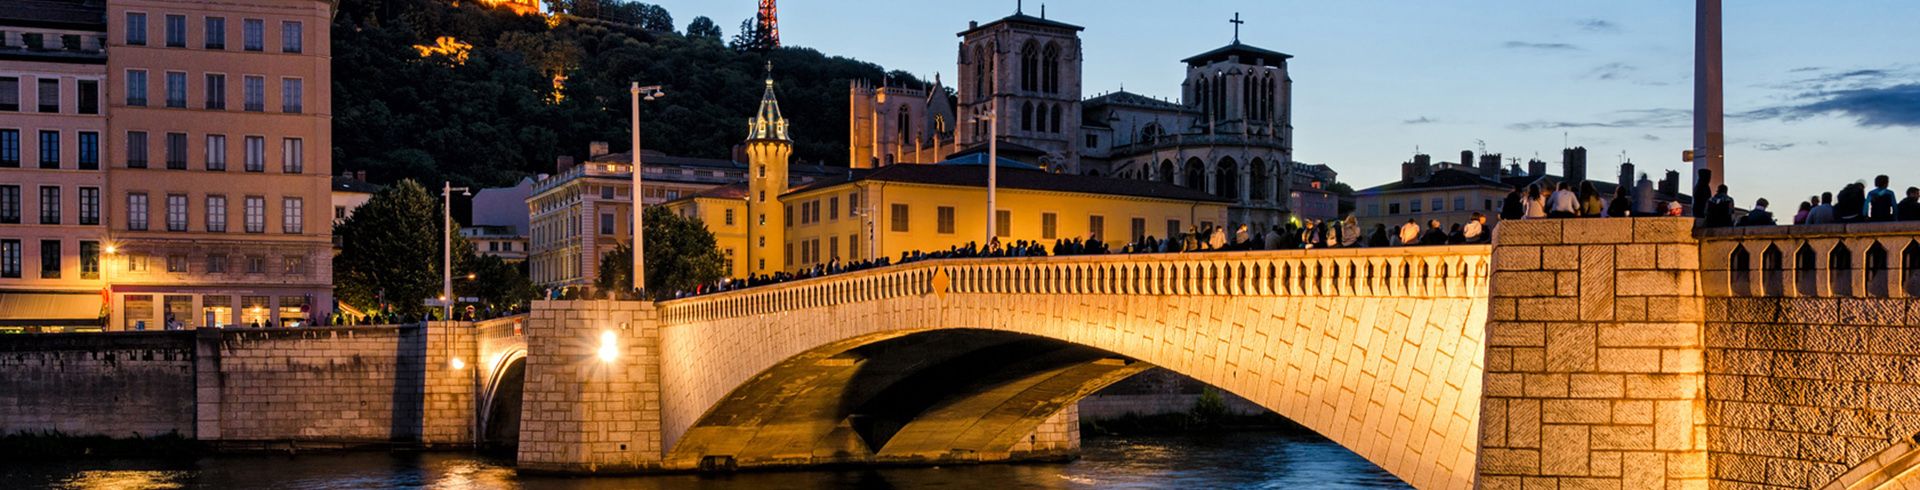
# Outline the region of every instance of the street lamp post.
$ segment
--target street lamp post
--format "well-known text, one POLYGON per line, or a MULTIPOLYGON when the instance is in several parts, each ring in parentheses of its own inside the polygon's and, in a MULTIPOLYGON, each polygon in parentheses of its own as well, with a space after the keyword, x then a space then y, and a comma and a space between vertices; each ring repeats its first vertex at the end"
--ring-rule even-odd
POLYGON ((450 182, 444 182, 443 187, 443 293, 441 298, 445 311, 444 320, 451 321, 453 314, 454 297, 452 292, 451 259, 451 237, 453 232, 451 224, 450 198, 453 192, 458 191, 464 196, 470 196, 472 191, 467 187, 453 187, 450 182))
POLYGON ((661 85, 640 86, 636 81, 630 84, 631 106, 631 142, 632 232, 633 236, 632 241, 631 288, 637 292, 643 292, 645 272, 644 255, 643 187, 641 145, 641 131, 639 115, 639 105, 641 100, 651 101, 666 96, 661 85))
POLYGON ((988 129, 987 188, 986 230, 987 238, 982 242, 983 248, 989 246, 997 235, 997 209, 996 205, 997 193, 997 106, 998 96, 997 66, 992 75, 992 91, 987 109, 974 116, 974 121, 987 123, 988 129))

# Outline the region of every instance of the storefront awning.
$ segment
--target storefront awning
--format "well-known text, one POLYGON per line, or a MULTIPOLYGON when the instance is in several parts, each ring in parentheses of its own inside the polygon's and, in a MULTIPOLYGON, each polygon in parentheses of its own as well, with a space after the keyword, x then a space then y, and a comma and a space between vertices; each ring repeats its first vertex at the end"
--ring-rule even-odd
POLYGON ((101 314, 103 303, 100 293, 24 293, 0 292, 0 326, 102 326, 101 314))

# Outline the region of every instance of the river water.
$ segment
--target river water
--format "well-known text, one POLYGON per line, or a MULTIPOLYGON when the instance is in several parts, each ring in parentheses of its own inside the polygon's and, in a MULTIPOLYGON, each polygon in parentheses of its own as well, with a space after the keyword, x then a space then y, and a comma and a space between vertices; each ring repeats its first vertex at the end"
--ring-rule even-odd
POLYGON ((1314 435, 1254 432, 1212 435, 1085 438, 1082 459, 1064 464, 991 465, 835 471, 748 473, 719 476, 676 475, 641 477, 585 478, 517 476, 507 461, 463 452, 353 452, 289 455, 225 455, 188 461, 130 460, 38 463, 0 462, 0 488, 50 488, 105 489, 150 488, 313 490, 408 488, 435 489, 780 489, 1066 489, 1175 488, 1185 490, 1227 488, 1310 489, 1409 488, 1394 477, 1340 446, 1314 435))

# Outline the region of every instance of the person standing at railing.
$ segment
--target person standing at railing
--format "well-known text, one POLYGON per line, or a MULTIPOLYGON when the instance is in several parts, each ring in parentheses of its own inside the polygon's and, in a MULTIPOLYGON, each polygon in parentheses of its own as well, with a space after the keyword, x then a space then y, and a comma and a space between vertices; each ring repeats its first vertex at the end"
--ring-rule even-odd
POLYGON ((1384 224, 1376 224, 1376 227, 1369 237, 1367 243, 1369 247, 1386 247, 1391 246, 1392 239, 1384 224))
POLYGON ((1755 207, 1744 217, 1739 221, 1738 226, 1777 226, 1777 222, 1774 216, 1767 208, 1770 202, 1765 198, 1761 198, 1756 201, 1755 207))
POLYGON ((1526 209, 1524 200, 1520 189, 1516 188, 1511 190, 1502 203, 1500 211, 1500 217, 1504 220, 1518 220, 1524 218, 1526 209))
POLYGON ((1891 181, 1887 175, 1878 175, 1875 180, 1875 188, 1866 195, 1868 220, 1877 222, 1896 221, 1895 211, 1897 196, 1889 187, 1891 181))
POLYGON ((1920 187, 1909 187, 1906 191, 1906 197, 1897 206, 1896 210, 1897 220, 1902 221, 1920 221, 1920 187))
POLYGON ((1348 215, 1341 223, 1341 246, 1348 247, 1353 247, 1360 246, 1362 241, 1362 232, 1356 217, 1352 215, 1348 215))
POLYGON ((1416 221, 1412 219, 1408 219, 1406 223, 1399 228, 1398 235, 1398 246, 1411 246, 1419 244, 1420 228, 1416 221))
POLYGON ((1535 183, 1528 187, 1528 191, 1523 197, 1523 205, 1524 211, 1523 218, 1528 219, 1539 219, 1548 217, 1547 208, 1547 191, 1543 189, 1539 183, 1535 183))
POLYGON ((1572 191, 1570 183, 1562 182, 1556 186, 1556 190, 1550 195, 1547 204, 1549 217, 1556 218, 1571 218, 1579 215, 1579 197, 1572 191))
MULTIPOLYGON (((1799 204, 1798 209, 1792 221, 1793 225, 1797 226, 1806 224, 1806 222, 1812 210, 1812 206, 1811 202, 1803 202, 1799 204)), ((1817 200, 1817 195, 1814 199, 1817 200)))
POLYGON ((1481 212, 1475 212, 1470 219, 1463 227, 1462 234, 1464 243, 1481 243, 1486 239, 1485 226, 1486 218, 1481 212))
POLYGON ((1830 192, 1822 193, 1805 220, 1805 224, 1810 225, 1815 225, 1832 224, 1836 222, 1836 212, 1833 203, 1834 195, 1830 192))
POLYGON ((1600 217, 1604 216, 1605 208, 1604 202, 1601 198, 1597 190, 1591 181, 1585 181, 1580 184, 1579 190, 1580 204, 1579 216, 1584 217, 1600 217))
POLYGON ((1631 217, 1634 204, 1630 196, 1629 188, 1623 186, 1616 189, 1615 195, 1607 207, 1606 217, 1631 217))
POLYGON ((1865 185, 1859 182, 1855 182, 1844 187, 1836 197, 1834 210, 1838 223, 1856 223, 1866 221, 1866 206, 1865 185))
POLYGON ((1734 201, 1728 194, 1728 187, 1723 184, 1717 187, 1717 192, 1706 203, 1703 227, 1726 227, 1734 225, 1733 216, 1734 201))

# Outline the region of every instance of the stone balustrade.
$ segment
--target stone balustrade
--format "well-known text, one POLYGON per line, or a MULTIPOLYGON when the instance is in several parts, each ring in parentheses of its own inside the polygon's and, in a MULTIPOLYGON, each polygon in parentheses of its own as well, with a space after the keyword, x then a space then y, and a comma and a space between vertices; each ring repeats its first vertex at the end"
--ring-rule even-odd
POLYGON ((931 260, 660 303, 664 323, 676 325, 873 300, 929 294, 1045 294, 1167 296, 1444 297, 1453 298, 1484 297, 1487 286, 1490 246, 1462 246, 1338 249, 1204 253, 931 260))
POLYGON ((1866 223, 1860 224, 1781 227, 1753 227, 1710 229, 1698 232, 1702 245, 1702 293, 1708 297, 1909 298, 1920 298, 1920 223, 1866 223))

